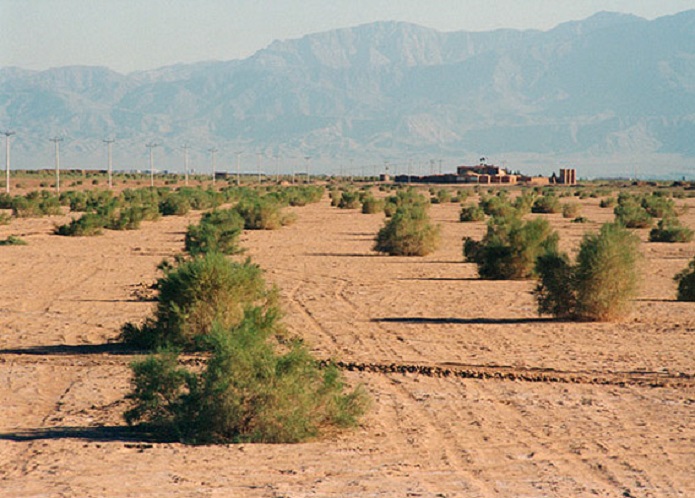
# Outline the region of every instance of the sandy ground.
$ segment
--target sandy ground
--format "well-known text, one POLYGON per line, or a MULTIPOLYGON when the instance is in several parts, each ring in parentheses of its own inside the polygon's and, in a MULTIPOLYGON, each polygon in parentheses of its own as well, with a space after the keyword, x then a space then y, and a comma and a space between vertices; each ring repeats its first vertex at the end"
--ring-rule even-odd
MULTIPOLYGON (((52 226, 69 217, 17 220, 0 228, 0 238, 19 235, 30 245, 0 247, 0 494, 4 496, 228 496, 251 497, 357 496, 486 497, 693 497, 695 489, 695 306, 676 302, 673 277, 695 255, 695 244, 643 244, 645 284, 631 316, 618 324, 561 323, 536 316, 532 282, 478 281, 474 265, 462 263, 461 238, 482 235, 485 223, 459 224, 457 204, 433 205, 431 215, 442 227, 442 248, 425 258, 386 257, 371 252, 372 240, 384 217, 332 208, 325 202, 297 209, 298 223, 277 231, 244 233, 242 244, 265 270, 267 279, 281 288, 288 329, 306 339, 316 354, 362 368, 345 372, 350 384, 363 383, 373 398, 373 407, 359 428, 306 444, 201 446, 149 442, 126 430, 122 420, 132 357, 110 343, 124 322, 143 320, 153 305, 139 297, 157 277, 156 264, 182 250, 184 230, 198 215, 165 218, 134 232, 109 232, 98 238, 67 238, 51 235, 52 226), (410 368, 416 373, 391 373, 410 368)), ((560 232, 564 248, 575 251, 582 233, 613 217, 610 209, 599 209, 597 199, 581 200, 589 224, 572 224, 558 215, 546 215, 560 232)), ((681 218, 695 229, 695 208, 681 218)))

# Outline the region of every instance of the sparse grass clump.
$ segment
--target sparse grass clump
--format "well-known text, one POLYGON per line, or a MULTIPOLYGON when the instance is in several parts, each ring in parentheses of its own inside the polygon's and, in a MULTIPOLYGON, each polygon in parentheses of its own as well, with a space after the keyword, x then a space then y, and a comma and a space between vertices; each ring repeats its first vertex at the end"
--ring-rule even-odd
POLYGON ((562 212, 563 218, 576 218, 580 215, 581 209, 579 204, 573 203, 567 203, 562 205, 562 212))
POLYGON ((649 242, 687 243, 693 240, 693 230, 681 224, 678 218, 674 217, 667 217, 659 221, 656 228, 652 229, 649 234, 649 242))
POLYGON ((463 252, 467 261, 476 263, 480 277, 484 279, 524 279, 534 277, 537 258, 543 254, 557 252, 558 236, 551 228, 547 221, 539 218, 525 222, 513 216, 508 218, 502 218, 496 217, 490 220, 487 232, 481 241, 476 241, 468 237, 464 238, 463 252))
POLYGON ((388 219, 385 225, 377 234, 374 250, 392 255, 409 256, 423 256, 435 251, 439 243, 439 227, 431 224, 426 207, 426 200, 414 196, 408 204, 404 197, 403 202, 396 210, 392 217, 388 219))
POLYGON ((0 240, 0 246, 21 245, 27 245, 27 242, 23 239, 22 238, 11 235, 4 239, 0 240))
POLYGON ((541 256, 538 260, 536 267, 540 280, 535 291, 540 314, 551 314, 558 318, 587 321, 610 321, 620 318, 628 311, 631 299, 636 295, 639 279, 638 267, 639 255, 639 239, 620 224, 604 224, 598 234, 587 234, 582 241, 576 263, 572 266, 567 255, 551 252, 541 256))
POLYGON ((677 284, 677 301, 684 301, 695 302, 695 258, 689 262, 688 267, 687 267, 676 275, 674 279, 677 284))

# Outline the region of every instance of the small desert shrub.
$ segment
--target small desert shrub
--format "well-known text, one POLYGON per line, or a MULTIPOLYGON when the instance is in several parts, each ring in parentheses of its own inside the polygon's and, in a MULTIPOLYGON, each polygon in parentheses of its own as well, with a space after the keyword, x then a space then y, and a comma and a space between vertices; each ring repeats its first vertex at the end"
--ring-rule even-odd
POLYGON ((359 193, 355 191, 343 191, 337 206, 338 208, 343 209, 356 209, 360 207, 360 200, 359 193))
POLYGON ((439 227, 431 224, 426 208, 421 205, 405 205, 398 208, 392 217, 388 219, 385 225, 377 234, 374 250, 392 255, 409 256, 423 256, 435 251, 439 243, 439 227))
POLYGON ((481 221, 485 219, 485 214, 482 208, 478 206, 472 205, 462 206, 459 218, 461 222, 472 222, 481 221))
POLYGON ((588 218, 581 216, 580 216, 571 220, 571 223, 588 223, 590 220, 588 218))
POLYGON ((531 209, 531 213, 543 213, 547 214, 558 213, 562 210, 561 204, 558 198, 554 195, 549 195, 547 194, 543 196, 536 199, 531 209))
POLYGON ((678 218, 674 217, 668 217, 659 221, 656 228, 654 228, 650 231, 649 238, 649 242, 668 242, 673 243, 677 242, 684 243, 689 242, 693 240, 693 230, 686 227, 681 224, 678 218))
POLYGON ((255 199, 245 199, 239 202, 235 209, 241 216, 244 221, 244 228, 256 230, 258 229, 267 230, 271 230, 278 229, 294 221, 283 214, 281 205, 277 200, 269 198, 257 198, 255 199))
POLYGON ((118 214, 113 214, 110 218, 106 226, 106 228, 113 230, 138 230, 142 221, 145 217, 145 211, 142 207, 134 206, 130 206, 125 208, 122 208, 118 214))
POLYGON ((652 226, 653 220, 652 216, 638 203, 633 200, 629 199, 620 203, 615 207, 614 212, 616 217, 616 221, 628 228, 648 228, 652 226))
POLYGON ((371 196, 368 196, 363 200, 362 205, 362 214, 374 214, 383 212, 385 207, 385 203, 384 199, 377 199, 371 196))
POLYGON ((242 321, 235 327, 225 329, 217 325, 210 336, 211 356, 202 369, 180 366, 176 352, 166 351, 133 364, 133 390, 127 397, 133 405, 124 415, 128 424, 143 421, 160 434, 190 443, 295 443, 320 435, 321 430, 354 426, 369 404, 366 392, 361 386, 347 393, 342 377, 336 367, 330 365, 322 369, 300 340, 279 345, 274 337, 277 313, 264 312, 256 308, 247 310, 242 321))
POLYGON ((239 253, 238 239, 243 229, 244 221, 236 210, 228 209, 226 210, 217 210, 204 214, 198 225, 189 225, 185 238, 185 250, 193 256, 210 252, 217 252, 229 255, 239 253))
POLYGON ((562 212, 563 218, 576 218, 579 216, 581 208, 578 204, 572 203, 568 203, 563 205, 562 206, 562 212))
POLYGON ((570 265, 567 255, 554 252, 541 256, 536 267, 540 280, 535 292, 540 314, 553 314, 557 318, 590 321, 609 321, 619 318, 628 310, 630 301, 636 294, 638 283, 639 239, 620 224, 607 224, 602 226, 599 234, 586 234, 581 243, 576 265, 570 265))
POLYGON ((606 198, 601 200, 599 204, 600 208, 607 208, 614 207, 616 203, 616 199, 613 197, 608 197, 606 198))
POLYGON ((92 236, 101 235, 107 222, 101 215, 94 213, 86 213, 77 219, 72 219, 69 223, 55 227, 54 232, 56 235, 67 236, 92 236))
POLYGON ((225 328, 234 327, 241 322, 245 308, 255 304, 267 307, 275 302, 276 292, 267 289, 259 267, 248 262, 240 263, 229 261, 224 255, 217 253, 208 253, 186 261, 181 261, 176 267, 164 268, 164 276, 157 281, 158 293, 156 314, 139 327, 129 323, 122 328, 121 340, 138 347, 153 349, 157 347, 174 346, 194 350, 207 348, 206 341, 215 322, 225 328))
POLYGON ((451 192, 449 190, 445 189, 440 189, 436 191, 434 198, 438 200, 436 201, 439 203, 446 203, 451 202, 452 196, 451 192))
POLYGON ((171 194, 159 202, 159 211, 164 216, 184 216, 190 211, 191 205, 187 198, 183 195, 171 194))
POLYGON ((27 245, 27 242, 25 240, 15 236, 10 235, 6 239, 2 240, 0 240, 0 246, 19 245, 27 245))
POLYGON ((659 218, 670 217, 676 217, 675 204, 673 200, 663 195, 653 194, 643 198, 641 204, 644 209, 653 217, 659 218))
POLYGON ((688 267, 677 274, 674 279, 677 284, 677 301, 684 301, 695 302, 695 257, 693 260, 689 262, 688 267))
POLYGON ((11 218, 12 218, 11 215, 3 212, 0 212, 0 225, 6 225, 10 224, 11 218))
POLYGON ((534 277, 537 258, 545 253, 557 253, 558 234, 552 230, 548 221, 540 218, 524 222, 515 216, 509 218, 494 218, 489 222, 487 232, 481 241, 476 241, 468 237, 464 238, 463 252, 467 261, 476 263, 480 277, 484 279, 524 279, 534 277))

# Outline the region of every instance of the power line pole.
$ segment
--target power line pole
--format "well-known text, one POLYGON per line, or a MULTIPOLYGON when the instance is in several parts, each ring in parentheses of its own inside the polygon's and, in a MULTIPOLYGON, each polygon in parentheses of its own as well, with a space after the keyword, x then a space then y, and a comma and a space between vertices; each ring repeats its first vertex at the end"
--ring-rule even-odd
POLYGON ((237 186, 241 186, 240 177, 240 157, 242 153, 242 151, 237 151, 236 154, 236 168, 237 186))
POLYGON ((10 137, 16 133, 14 131, 6 130, 1 132, 6 138, 6 184, 5 189, 6 193, 10 194, 10 137))
POLYGON ((48 140, 54 142, 55 148, 54 146, 55 152, 55 162, 56 184, 56 193, 60 193, 60 150, 59 143, 63 141, 63 138, 55 137, 48 140))
POLYGON ((184 168, 185 182, 185 186, 189 186, 189 170, 188 155, 188 151, 191 147, 187 144, 185 144, 181 147, 184 151, 184 168))
POLYGON ((263 153, 259 152, 257 154, 257 164, 258 182, 260 186, 262 182, 261 179, 261 158, 262 154, 263 153))
POLYGON ((160 144, 153 142, 149 142, 151 143, 146 144, 146 146, 149 150, 149 154, 150 172, 151 187, 154 187, 154 169, 153 150, 154 148, 159 146, 160 144))
POLYGON ((306 171, 307 177, 307 183, 311 183, 310 163, 311 156, 305 156, 306 171))
POLYGON ((216 152, 218 152, 218 149, 213 147, 207 150, 211 153, 211 164, 212 180, 213 186, 215 183, 215 173, 216 175, 215 169, 216 163, 215 165, 216 152))
POLYGON ((112 145, 115 141, 115 139, 104 139, 103 141, 107 146, 107 153, 108 175, 108 183, 109 189, 113 189, 112 176, 112 145))
POLYGON ((275 163, 276 177, 276 183, 279 183, 280 174, 279 173, 279 156, 277 153, 275 156, 276 165, 275 163))

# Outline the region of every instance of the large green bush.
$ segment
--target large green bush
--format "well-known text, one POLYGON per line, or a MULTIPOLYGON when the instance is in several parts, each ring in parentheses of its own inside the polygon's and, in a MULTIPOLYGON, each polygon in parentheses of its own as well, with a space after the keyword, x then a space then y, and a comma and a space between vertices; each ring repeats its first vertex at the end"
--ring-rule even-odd
POLYGON ((266 230, 271 230, 278 229, 288 224, 293 220, 282 213, 282 204, 275 198, 254 198, 242 199, 237 205, 235 209, 240 214, 244 221, 244 228, 255 230, 259 229, 266 230))
POLYGON ((618 204, 614 209, 614 213, 616 217, 616 221, 628 228, 648 228, 652 226, 653 220, 652 216, 647 211, 634 196, 620 194, 618 200, 618 204))
POLYGON ((695 257, 689 263, 687 268, 677 274, 674 278, 677 284, 677 300, 695 302, 695 257))
POLYGON ((385 199, 378 199, 370 195, 366 196, 362 202, 362 214, 373 214, 380 213, 384 212, 385 204, 385 199))
POLYGON ((206 349, 206 342, 215 322, 225 328, 234 327, 241 321, 245 308, 254 305, 265 307, 271 306, 276 301, 276 292, 267 289, 259 267, 247 261, 243 263, 232 262, 220 253, 207 253, 171 267, 164 267, 164 276, 158 280, 157 287, 159 291, 155 315, 140 326, 129 323, 122 328, 121 337, 124 342, 140 347, 153 348, 173 345, 193 350, 206 349))
POLYGON ((133 391, 128 397, 133 405, 125 414, 127 423, 145 422, 159 432, 189 443, 228 443, 232 442, 295 443, 319 435, 324 428, 353 426, 368 407, 368 398, 362 386, 346 394, 343 380, 335 367, 320 368, 300 340, 278 344, 275 335, 277 312, 257 308, 246 310, 243 320, 229 330, 217 325, 209 337, 211 356, 202 370, 178 365, 177 354, 169 351, 133 364, 133 391))
POLYGON ((466 205, 461 208, 459 216, 459 220, 462 222, 470 222, 483 221, 485 218, 485 214, 483 210, 480 206, 470 205, 466 205))
POLYGON ((505 218, 495 217, 490 220, 487 232, 481 241, 476 241, 468 237, 465 238, 463 251, 467 261, 476 263, 480 277, 486 279, 524 279, 534 277, 537 258, 544 254, 557 252, 558 236, 551 228, 547 221, 540 218, 528 221, 524 221, 515 216, 505 218))
POLYGON ((540 277, 539 283, 535 291, 540 313, 551 314, 559 318, 592 321, 608 321, 620 318, 629 310, 629 306, 637 291, 639 279, 638 261, 640 257, 639 248, 639 239, 620 224, 604 224, 598 234, 587 234, 582 241, 576 264, 571 265, 567 256, 556 252, 547 254, 538 259, 537 270, 540 277))
POLYGON ((424 256, 434 251, 438 247, 440 234, 439 227, 431 224, 426 208, 421 205, 405 205, 398 208, 393 216, 386 221, 385 225, 377 234, 374 250, 392 255, 409 256, 424 256))

